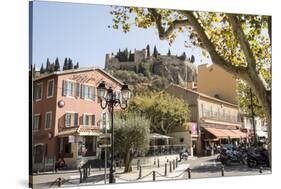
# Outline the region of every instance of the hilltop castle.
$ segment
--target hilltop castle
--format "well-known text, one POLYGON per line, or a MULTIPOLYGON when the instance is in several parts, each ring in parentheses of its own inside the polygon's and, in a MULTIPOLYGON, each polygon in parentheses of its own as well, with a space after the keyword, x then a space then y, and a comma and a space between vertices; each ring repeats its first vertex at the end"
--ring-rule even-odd
POLYGON ((122 70, 133 71, 137 72, 138 68, 139 68, 140 64, 145 64, 149 66, 151 73, 162 76, 175 83, 179 84, 192 81, 196 81, 197 75, 197 67, 192 59, 184 57, 179 57, 171 54, 167 55, 162 55, 158 53, 155 55, 151 55, 145 48, 141 50, 134 50, 134 52, 129 54, 127 48, 126 56, 130 58, 121 59, 119 55, 126 51, 121 52, 120 51, 116 54, 112 53, 106 54, 105 61, 105 70, 122 70))

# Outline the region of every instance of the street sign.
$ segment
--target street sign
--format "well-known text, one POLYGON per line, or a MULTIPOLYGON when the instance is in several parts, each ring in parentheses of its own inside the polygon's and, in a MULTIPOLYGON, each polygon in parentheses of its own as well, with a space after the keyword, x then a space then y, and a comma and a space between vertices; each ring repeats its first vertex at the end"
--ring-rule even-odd
POLYGON ((100 148, 106 148, 111 147, 111 134, 104 134, 100 136, 99 137, 99 141, 98 143, 100 148))

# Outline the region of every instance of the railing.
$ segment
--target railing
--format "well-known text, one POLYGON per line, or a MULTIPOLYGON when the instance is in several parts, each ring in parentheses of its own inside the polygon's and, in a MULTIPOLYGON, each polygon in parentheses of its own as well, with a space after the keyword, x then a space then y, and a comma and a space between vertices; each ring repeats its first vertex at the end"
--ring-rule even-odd
POLYGON ((187 145, 178 144, 180 145, 160 145, 150 146, 146 154, 146 156, 152 156, 167 155, 178 154, 185 149, 187 149, 186 146, 187 145))
POLYGON ((239 122, 238 116, 236 115, 232 115, 228 113, 212 112, 214 111, 207 110, 203 110, 202 115, 203 118, 208 118, 220 121, 222 121, 235 122, 235 123, 239 122))

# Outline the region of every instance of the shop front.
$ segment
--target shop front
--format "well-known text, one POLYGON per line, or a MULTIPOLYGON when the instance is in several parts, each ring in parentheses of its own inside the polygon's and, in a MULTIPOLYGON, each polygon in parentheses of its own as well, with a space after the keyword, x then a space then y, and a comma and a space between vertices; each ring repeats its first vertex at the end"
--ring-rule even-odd
POLYGON ((60 156, 64 159, 67 166, 67 168, 74 169, 81 167, 84 164, 88 161, 91 160, 97 159, 100 154, 100 149, 99 149, 97 144, 98 138, 101 134, 99 130, 91 128, 83 127, 85 128, 78 127, 80 128, 70 129, 66 130, 59 133, 59 156, 60 156))

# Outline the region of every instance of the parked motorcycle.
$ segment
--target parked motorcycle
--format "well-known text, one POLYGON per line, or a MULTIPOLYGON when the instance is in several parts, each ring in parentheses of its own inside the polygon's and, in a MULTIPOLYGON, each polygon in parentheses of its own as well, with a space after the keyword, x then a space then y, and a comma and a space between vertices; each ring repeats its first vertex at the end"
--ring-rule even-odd
POLYGON ((253 152, 249 152, 248 154, 247 161, 248 167, 252 168, 256 168, 260 166, 264 166, 269 167, 270 165, 268 156, 268 152, 267 151, 263 149, 264 150, 254 150, 253 152))

